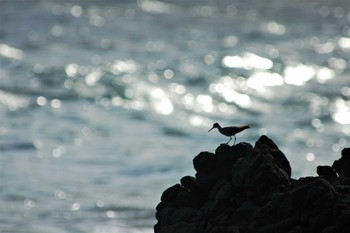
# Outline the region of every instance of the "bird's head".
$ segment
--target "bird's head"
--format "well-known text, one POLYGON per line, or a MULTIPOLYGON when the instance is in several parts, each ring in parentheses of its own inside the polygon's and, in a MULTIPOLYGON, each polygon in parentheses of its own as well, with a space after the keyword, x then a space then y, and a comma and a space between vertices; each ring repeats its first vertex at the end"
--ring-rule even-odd
POLYGON ((215 128, 219 128, 221 126, 217 123, 214 123, 213 126, 208 132, 215 128))

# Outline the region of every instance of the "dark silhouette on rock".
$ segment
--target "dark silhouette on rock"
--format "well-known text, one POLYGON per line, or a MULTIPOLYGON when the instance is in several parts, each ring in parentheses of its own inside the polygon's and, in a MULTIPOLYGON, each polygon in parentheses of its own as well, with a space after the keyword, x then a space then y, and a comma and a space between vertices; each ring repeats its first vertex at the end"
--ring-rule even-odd
POLYGON ((225 135, 226 136, 230 137, 229 141, 225 144, 227 144, 232 140, 232 136, 234 136, 234 146, 236 141, 236 137, 235 135, 240 132, 241 132, 246 129, 251 127, 249 125, 241 126, 234 126, 226 127, 222 128, 218 123, 214 123, 213 126, 208 132, 215 128, 217 128, 221 134, 225 135))
POLYGON ((206 152, 199 153, 192 161, 196 172, 195 176, 186 176, 181 179, 181 184, 177 184, 165 190, 157 207, 156 217, 158 221, 154 228, 155 233, 269 233, 273 232, 290 233, 341 233, 350 232, 350 148, 343 149, 341 158, 335 161, 332 166, 317 166, 318 177, 303 177, 296 180, 290 177, 292 172, 289 162, 284 154, 270 138, 263 136, 256 142, 254 147, 248 143, 240 143, 232 147, 226 144, 221 144, 214 153, 206 152))

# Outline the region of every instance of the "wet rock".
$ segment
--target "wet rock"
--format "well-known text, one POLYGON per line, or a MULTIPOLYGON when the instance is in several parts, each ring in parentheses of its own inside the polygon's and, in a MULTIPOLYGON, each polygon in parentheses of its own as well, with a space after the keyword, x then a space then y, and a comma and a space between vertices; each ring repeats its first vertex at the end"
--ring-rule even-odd
POLYGON ((276 165, 282 169, 287 173, 290 178, 291 176, 291 168, 290 164, 288 160, 282 151, 280 151, 278 147, 271 139, 264 135, 259 138, 259 139, 256 143, 254 148, 255 148, 259 150, 264 151, 265 154, 271 154, 275 160, 276 165))
POLYGON ((228 200, 233 194, 234 191, 232 185, 229 181, 224 180, 220 180, 212 189, 209 195, 209 198, 216 202, 224 200, 228 200))
POLYGON ((175 223, 180 222, 184 222, 191 223, 195 217, 197 213, 197 210, 193 208, 185 207, 183 208, 177 209, 172 215, 172 221, 175 223))
POLYGON ((292 206, 294 206, 293 212, 295 212, 298 219, 302 222, 306 221, 312 217, 316 216, 323 211, 329 209, 334 204, 335 196, 335 190, 333 186, 326 180, 322 178, 315 178, 310 182, 300 187, 294 189, 288 193, 292 202, 292 206))
POLYGON ((196 171, 195 177, 191 176, 186 176, 181 179, 181 185, 177 184, 165 190, 161 197, 161 201, 156 208, 156 218, 158 222, 154 227, 155 233, 250 233, 254 232, 263 233, 277 232, 300 233, 341 233, 350 232, 350 148, 344 149, 341 158, 334 162, 332 166, 317 166, 318 177, 302 177, 298 179, 291 178, 292 171, 285 155, 271 139, 266 136, 261 136, 253 148, 249 143, 240 143, 234 146, 223 144, 216 149, 215 154, 208 152, 202 152, 193 159, 193 164, 196 171))
POLYGON ((245 201, 238 206, 232 214, 232 221, 237 224, 244 225, 246 225, 246 227, 249 225, 254 216, 251 214, 254 213, 260 208, 252 201, 245 201))
POLYGON ((173 214, 177 209, 173 207, 163 207, 161 211, 157 211, 156 214, 156 219, 158 220, 157 227, 154 228, 157 228, 159 230, 164 227, 169 225, 173 224, 173 214))
POLYGON ((232 184, 235 186, 257 191, 272 189, 276 188, 281 185, 289 185, 289 178, 286 172, 278 167, 273 158, 270 154, 264 154, 260 152, 256 152, 250 156, 247 156, 240 159, 232 166, 232 184))
POLYGON ((161 201, 175 202, 177 195, 180 191, 184 191, 186 190, 182 185, 178 184, 175 185, 169 188, 164 191, 161 197, 161 201))
POLYGON ((163 201, 159 203, 156 208, 157 211, 160 212, 165 208, 167 207, 174 208, 175 208, 175 204, 171 202, 163 201))
POLYGON ((317 174, 320 176, 324 177, 328 180, 333 180, 337 178, 338 176, 335 171, 331 166, 318 166, 317 169, 317 174))
POLYGON ((201 194, 206 195, 206 194, 215 184, 219 178, 217 173, 211 172, 213 173, 203 173, 199 172, 194 176, 196 176, 197 184, 199 191, 201 194))
POLYGON ((200 198, 197 197, 191 193, 187 191, 182 191, 178 192, 176 200, 176 206, 181 208, 182 207, 187 207, 196 208, 200 206, 201 202, 200 198))
POLYGON ((160 233, 198 233, 195 226, 192 224, 187 223, 183 222, 177 222, 177 223, 167 226, 166 226, 158 231, 160 233))
POLYGON ((337 173, 342 177, 349 177, 350 179, 350 148, 346 148, 342 150, 341 155, 342 155, 340 159, 335 161, 334 162, 332 166, 337 173))
POLYGON ((272 140, 265 135, 262 135, 255 144, 255 148, 262 148, 266 147, 270 149, 278 149, 278 146, 272 141, 274 140, 272 140))
POLYGON ((189 190, 194 192, 198 191, 198 187, 196 182, 196 178, 191 176, 187 176, 183 177, 180 181, 180 182, 183 186, 189 190))
POLYGON ((252 153, 253 149, 252 145, 248 143, 240 143, 233 147, 232 147, 225 144, 221 144, 216 150, 217 160, 216 167, 217 165, 216 169, 220 174, 220 175, 227 178, 228 179, 230 179, 231 175, 231 168, 234 163, 239 159, 245 156, 249 156, 250 153, 252 153))
POLYGON ((289 162, 283 152, 278 149, 272 149, 270 151, 274 159, 277 166, 285 171, 289 177, 290 179, 292 172, 292 170, 289 162))
POLYGON ((207 152, 202 152, 196 156, 193 160, 194 169, 198 172, 207 173, 213 170, 214 170, 216 162, 216 157, 214 154, 207 152))

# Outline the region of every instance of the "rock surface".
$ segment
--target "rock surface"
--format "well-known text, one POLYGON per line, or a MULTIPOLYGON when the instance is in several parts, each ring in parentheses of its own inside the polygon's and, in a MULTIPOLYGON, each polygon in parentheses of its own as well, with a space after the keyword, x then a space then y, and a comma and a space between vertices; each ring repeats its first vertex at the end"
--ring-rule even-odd
POLYGON ((292 171, 289 162, 283 153, 273 141, 266 136, 262 136, 256 143, 254 147, 247 143, 242 143, 232 146, 221 144, 214 153, 202 152, 193 159, 193 164, 196 171, 195 177, 186 176, 181 179, 181 184, 176 184, 163 192, 160 203, 156 208, 156 217, 158 221, 154 228, 155 233, 269 233, 273 232, 290 233, 341 233, 350 232, 350 148, 343 149, 341 158, 335 161, 332 166, 318 166, 317 171, 318 177, 304 177, 297 180, 291 178, 292 171))

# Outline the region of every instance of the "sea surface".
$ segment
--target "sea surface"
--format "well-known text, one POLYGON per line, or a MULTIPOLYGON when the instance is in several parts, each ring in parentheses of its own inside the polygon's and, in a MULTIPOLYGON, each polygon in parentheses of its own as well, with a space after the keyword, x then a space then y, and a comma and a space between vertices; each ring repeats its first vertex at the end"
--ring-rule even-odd
POLYGON ((223 126, 251 124, 251 128, 237 135, 237 143, 244 141, 253 144, 263 133, 274 140, 290 161, 294 178, 316 175, 317 165, 330 165, 340 157, 341 149, 350 146, 350 6, 349 0, 288 0, 209 1, 205 0, 138 0, 90 0, 70 1, 0 0, 0 233, 144 233, 153 232, 155 208, 163 191, 180 180, 184 175, 195 175, 191 160, 202 151, 215 151, 216 147, 229 140, 216 130, 208 131, 216 121, 223 126))

